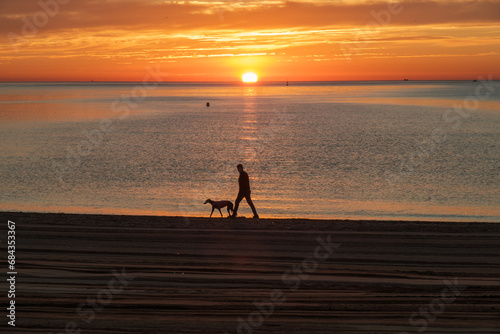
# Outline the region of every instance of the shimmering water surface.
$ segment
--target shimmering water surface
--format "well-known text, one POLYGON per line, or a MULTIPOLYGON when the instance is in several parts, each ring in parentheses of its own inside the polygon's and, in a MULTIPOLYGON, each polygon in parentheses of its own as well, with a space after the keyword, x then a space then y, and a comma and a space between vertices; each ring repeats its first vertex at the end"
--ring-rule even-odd
MULTIPOLYGON (((234 201, 237 193, 237 164, 242 163, 250 176, 254 202, 261 217, 280 217, 478 221, 500 222, 500 83, 479 81, 475 82, 404 82, 306 83, 245 85, 168 83, 144 86, 140 83, 36 83, 0 84, 0 167, 1 187, 0 210, 93 213, 116 213, 208 216, 210 208, 202 203, 207 199, 234 201)), ((239 215, 252 216, 249 207, 243 201, 239 215)))

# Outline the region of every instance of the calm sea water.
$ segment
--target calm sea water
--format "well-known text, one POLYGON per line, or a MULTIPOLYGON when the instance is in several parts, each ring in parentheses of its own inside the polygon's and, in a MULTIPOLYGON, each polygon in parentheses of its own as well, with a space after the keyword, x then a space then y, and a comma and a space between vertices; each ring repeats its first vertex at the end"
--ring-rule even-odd
MULTIPOLYGON (((292 83, 287 88, 283 83, 252 86, 221 84, 196 84, 170 83, 144 86, 140 83, 0 84, 0 185, 0 210, 59 212, 208 216, 210 208, 202 203, 207 199, 234 201, 238 190, 236 164, 242 163, 250 176, 254 202, 261 217, 281 217, 479 221, 500 222, 500 82, 416 82, 292 83)), ((251 216, 251 211, 243 200, 239 215, 251 216)))

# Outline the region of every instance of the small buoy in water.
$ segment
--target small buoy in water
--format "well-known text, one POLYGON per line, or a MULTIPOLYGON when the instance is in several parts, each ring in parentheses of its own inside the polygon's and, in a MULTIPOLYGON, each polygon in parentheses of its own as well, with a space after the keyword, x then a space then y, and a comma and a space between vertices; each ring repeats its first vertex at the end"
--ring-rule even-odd
POLYGON ((210 103, 208 101, 206 104, 207 107, 210 107, 210 103))

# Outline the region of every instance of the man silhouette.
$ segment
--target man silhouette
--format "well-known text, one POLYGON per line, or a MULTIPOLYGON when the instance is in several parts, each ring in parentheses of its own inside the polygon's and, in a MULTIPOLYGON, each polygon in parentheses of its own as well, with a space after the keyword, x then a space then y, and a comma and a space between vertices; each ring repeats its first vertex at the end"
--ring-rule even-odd
POLYGON ((244 197, 251 208, 254 215, 253 218, 259 218, 254 205, 251 199, 250 195, 251 193, 248 174, 243 170, 242 163, 236 166, 239 173, 240 173, 238 181, 239 183, 239 191, 236 199, 232 217, 236 217, 239 204, 244 197))

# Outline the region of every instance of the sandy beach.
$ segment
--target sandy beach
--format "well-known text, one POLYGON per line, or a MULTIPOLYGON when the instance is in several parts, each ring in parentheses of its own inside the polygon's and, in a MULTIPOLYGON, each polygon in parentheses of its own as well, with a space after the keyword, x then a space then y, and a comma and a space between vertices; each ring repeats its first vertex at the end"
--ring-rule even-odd
MULTIPOLYGON (((7 220, 16 222, 16 327, 9 327, 5 309, 0 331, 10 333, 414 333, 500 333, 500 224, 436 222, 356 221, 286 219, 238 219, 17 213, 0 213, 2 249, 6 258, 7 220)), ((5 300, 9 288, 3 280, 1 299, 5 300)))

